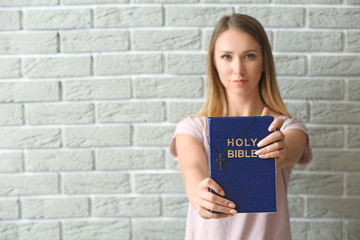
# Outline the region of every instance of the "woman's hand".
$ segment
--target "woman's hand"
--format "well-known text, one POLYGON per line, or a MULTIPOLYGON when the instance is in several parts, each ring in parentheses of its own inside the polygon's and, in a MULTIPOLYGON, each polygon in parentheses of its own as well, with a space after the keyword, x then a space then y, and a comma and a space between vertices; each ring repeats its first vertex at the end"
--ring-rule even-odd
MULTIPOLYGON (((275 131, 260 141, 257 146, 261 148, 255 153, 261 158, 276 158, 276 169, 282 169, 283 165, 288 154, 288 149, 287 145, 285 141, 285 135, 279 130, 282 126, 284 122, 284 119, 280 117, 276 117, 269 127, 269 131, 275 131)), ((267 107, 265 108, 261 116, 267 116, 269 115, 267 107)))
POLYGON ((213 189, 217 193, 222 196, 225 196, 225 194, 221 187, 211 178, 206 178, 201 181, 195 191, 194 203, 199 215, 203 218, 207 219, 214 218, 219 219, 217 218, 222 218, 232 216, 236 213, 235 207, 234 203, 213 193, 209 191, 209 188, 213 189), (222 213, 214 213, 210 212, 210 210, 218 212, 222 213))

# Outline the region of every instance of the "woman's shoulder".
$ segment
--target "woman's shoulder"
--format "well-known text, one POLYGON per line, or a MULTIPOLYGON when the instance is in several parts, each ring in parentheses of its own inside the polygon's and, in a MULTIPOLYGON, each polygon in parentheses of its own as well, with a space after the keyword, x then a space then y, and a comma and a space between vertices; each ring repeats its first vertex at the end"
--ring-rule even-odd
POLYGON ((298 129, 304 131, 306 134, 308 131, 305 124, 300 120, 296 118, 291 118, 283 115, 279 116, 284 119, 284 122, 281 129, 282 131, 292 129, 298 129))
POLYGON ((193 128, 202 129, 207 126, 207 117, 205 116, 190 116, 180 121, 177 126, 177 130, 180 130, 186 128, 193 128))

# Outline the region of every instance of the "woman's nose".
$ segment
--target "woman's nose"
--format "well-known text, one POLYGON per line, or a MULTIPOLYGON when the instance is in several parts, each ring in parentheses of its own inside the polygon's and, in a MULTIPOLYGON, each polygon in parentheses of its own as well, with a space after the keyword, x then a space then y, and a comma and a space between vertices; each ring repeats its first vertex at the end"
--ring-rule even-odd
POLYGON ((235 59, 233 62, 233 74, 235 75, 239 75, 239 76, 243 74, 244 70, 243 64, 241 60, 239 59, 235 59))

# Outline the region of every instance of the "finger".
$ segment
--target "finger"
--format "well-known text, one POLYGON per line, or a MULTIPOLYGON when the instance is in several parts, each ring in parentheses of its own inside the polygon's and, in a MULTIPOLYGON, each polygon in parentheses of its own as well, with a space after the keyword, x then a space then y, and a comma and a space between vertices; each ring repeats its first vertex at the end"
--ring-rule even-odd
POLYGON ((206 219, 210 219, 212 218, 216 219, 223 218, 231 216, 233 216, 232 214, 230 215, 231 214, 219 213, 213 213, 211 212, 207 209, 200 207, 198 210, 198 214, 202 217, 206 219))
POLYGON ((204 179, 204 180, 200 182, 200 187, 205 188, 210 188, 220 195, 223 196, 225 196, 225 192, 223 190, 214 180, 210 178, 208 178, 204 179))
POLYGON ((270 134, 259 142, 258 142, 257 146, 260 147, 266 146, 274 142, 279 141, 283 141, 285 139, 285 135, 280 131, 276 131, 270 134))
POLYGON ((235 204, 233 202, 226 199, 218 196, 208 191, 203 191, 199 192, 200 199, 201 198, 209 202, 215 203, 222 206, 229 208, 229 210, 235 208, 235 204))
POLYGON ((278 150, 271 152, 261 155, 258 156, 261 158, 278 158, 282 159, 285 153, 285 149, 280 149, 282 150, 278 150))
POLYGON ((203 200, 202 204, 201 202, 201 207, 203 207, 212 211, 219 212, 227 214, 236 214, 237 212, 236 210, 231 208, 225 207, 215 203, 203 200))
POLYGON ((269 112, 267 107, 264 107, 263 112, 262 110, 261 116, 269 116, 269 112))
POLYGON ((284 149, 285 147, 285 143, 282 141, 276 141, 278 142, 273 142, 273 143, 267 146, 262 148, 254 153, 257 155, 262 155, 278 150, 284 149))
POLYGON ((279 117, 275 118, 273 122, 270 125, 268 129, 268 131, 274 131, 276 129, 280 129, 282 126, 285 120, 286 119, 280 118, 282 117, 279 117))

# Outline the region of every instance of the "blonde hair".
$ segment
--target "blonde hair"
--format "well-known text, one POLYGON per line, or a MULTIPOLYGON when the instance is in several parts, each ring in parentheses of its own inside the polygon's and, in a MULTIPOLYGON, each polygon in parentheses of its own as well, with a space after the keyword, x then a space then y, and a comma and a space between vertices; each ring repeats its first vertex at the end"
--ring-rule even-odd
POLYGON ((264 102, 267 107, 276 113, 290 117, 290 115, 285 106, 282 100, 277 86, 275 68, 271 48, 265 31, 261 24, 254 18, 243 14, 234 14, 232 15, 223 17, 216 25, 211 38, 208 50, 207 63, 208 76, 209 80, 208 95, 205 103, 198 113, 194 116, 220 117, 227 116, 227 102, 225 89, 220 80, 213 60, 216 40, 222 33, 230 28, 248 33, 262 46, 262 50, 264 65, 264 69, 259 84, 259 92, 263 102, 264 102))

